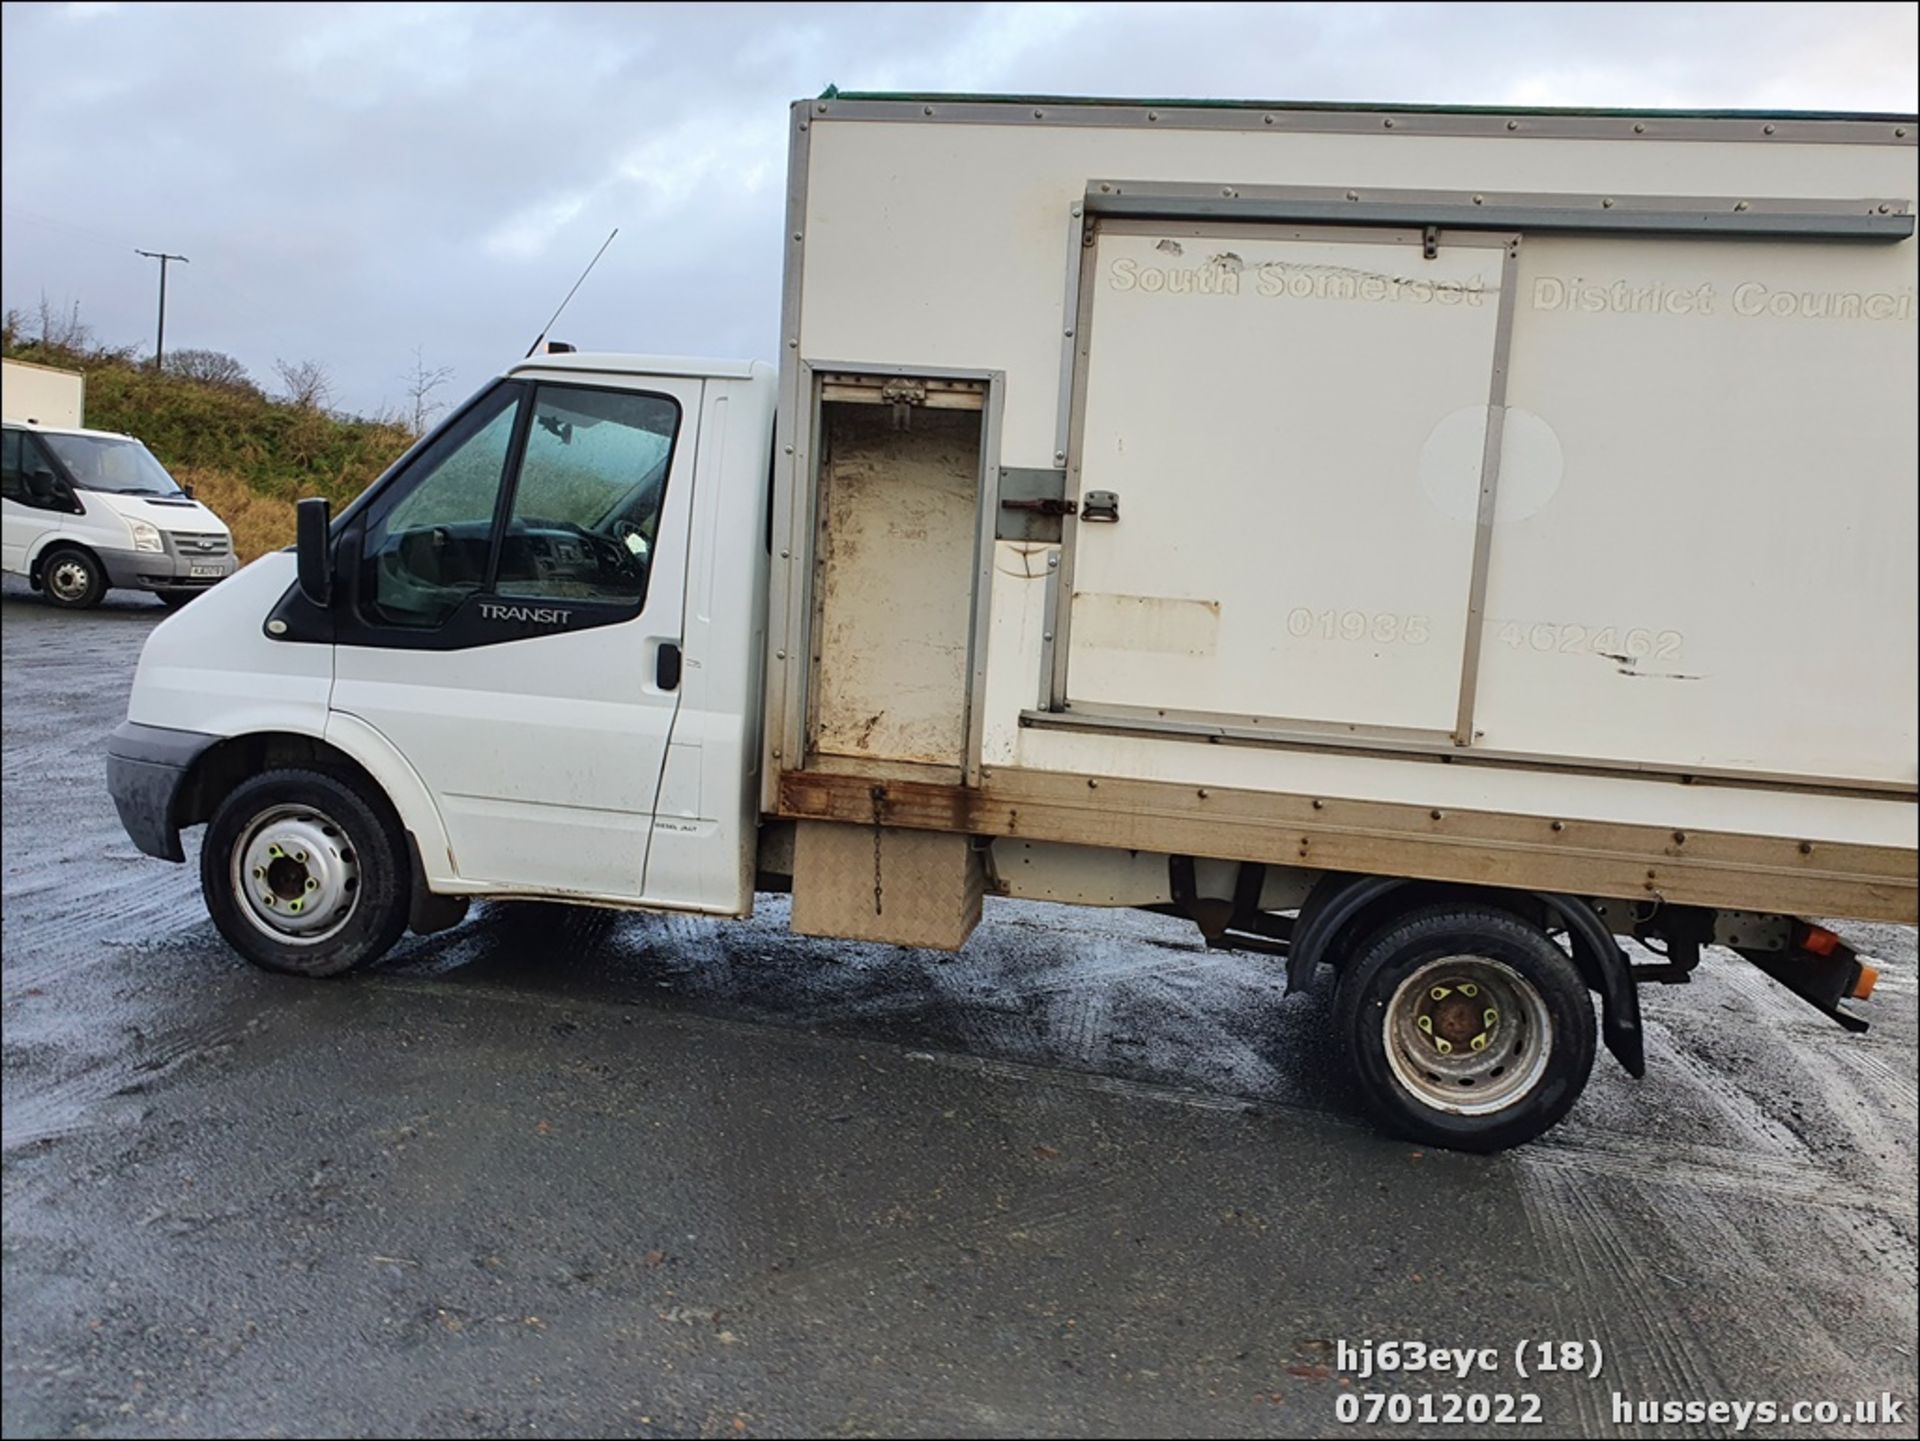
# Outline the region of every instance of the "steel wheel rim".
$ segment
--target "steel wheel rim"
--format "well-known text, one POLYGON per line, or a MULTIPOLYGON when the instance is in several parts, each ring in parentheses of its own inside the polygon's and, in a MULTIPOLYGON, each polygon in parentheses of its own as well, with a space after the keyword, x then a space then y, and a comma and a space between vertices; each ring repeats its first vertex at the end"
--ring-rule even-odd
POLYGON ((241 911, 256 928, 280 943, 308 946, 320 944, 338 934, 352 918, 359 904, 360 880, 357 854, 343 827, 322 812, 310 806, 284 805, 265 810, 251 821, 231 851, 230 880, 241 911))
POLYGON ((1388 1064, 1399 1083, 1426 1107, 1462 1116, 1484 1115, 1505 1108, 1531 1092, 1545 1074, 1553 1050, 1553 1028, 1544 996, 1530 981, 1506 964, 1483 956, 1451 955, 1427 962, 1400 983, 1386 1007, 1382 1032, 1388 1064))
POLYGON ((85 564, 75 558, 64 558, 57 561, 48 574, 47 579, 48 588, 60 599, 72 601, 82 598, 90 587, 91 575, 85 564))

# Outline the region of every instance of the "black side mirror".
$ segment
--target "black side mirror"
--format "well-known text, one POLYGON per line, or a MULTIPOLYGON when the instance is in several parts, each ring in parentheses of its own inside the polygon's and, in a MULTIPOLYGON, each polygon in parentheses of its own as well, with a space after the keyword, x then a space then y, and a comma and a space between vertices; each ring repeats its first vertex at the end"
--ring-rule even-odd
POLYGON ((326 498, 311 497, 299 500, 296 510, 296 542, 297 582, 302 594, 314 605, 323 609, 328 608, 331 602, 332 568, 329 539, 330 505, 326 498))
POLYGON ((29 497, 35 501, 50 504, 60 499, 60 485, 55 475, 49 470, 40 469, 27 472, 25 479, 25 488, 29 497))
POLYGON ((191 500, 195 498, 195 487, 190 483, 182 483, 179 487, 181 492, 185 498, 191 500))

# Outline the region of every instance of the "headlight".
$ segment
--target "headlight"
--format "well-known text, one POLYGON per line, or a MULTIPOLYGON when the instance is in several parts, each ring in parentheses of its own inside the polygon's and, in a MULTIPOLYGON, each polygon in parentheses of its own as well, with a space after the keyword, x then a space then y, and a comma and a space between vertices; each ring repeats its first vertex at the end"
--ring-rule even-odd
POLYGON ((154 525, 138 520, 129 520, 129 524, 132 536, 133 550, 145 552, 161 552, 164 548, 160 531, 154 525))

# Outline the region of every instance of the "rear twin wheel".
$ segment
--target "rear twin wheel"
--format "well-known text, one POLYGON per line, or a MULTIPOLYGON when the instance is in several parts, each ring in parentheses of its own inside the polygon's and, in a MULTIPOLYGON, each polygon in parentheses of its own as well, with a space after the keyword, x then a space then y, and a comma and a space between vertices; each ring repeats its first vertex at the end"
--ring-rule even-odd
POLYGON ((1595 1053, 1595 1024, 1587 987, 1572 959, 1541 930, 1513 915, 1490 907, 1440 906, 1417 910, 1387 924, 1361 945, 1341 975, 1333 1012, 1369 1110, 1386 1127, 1408 1138, 1467 1151, 1498 1151, 1534 1138, 1565 1117, 1589 1077, 1595 1053))

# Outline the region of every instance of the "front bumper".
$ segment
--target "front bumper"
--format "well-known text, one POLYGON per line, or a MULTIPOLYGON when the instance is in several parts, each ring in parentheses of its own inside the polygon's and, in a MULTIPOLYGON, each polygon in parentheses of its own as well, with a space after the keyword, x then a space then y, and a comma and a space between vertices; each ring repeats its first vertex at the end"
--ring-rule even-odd
POLYGON ((193 590, 210 588, 237 570, 237 558, 230 549, 224 554, 180 554, 171 549, 164 552, 101 549, 96 552, 105 568, 109 587, 146 590, 193 590), (193 575, 195 569, 215 571, 212 575, 193 575))
POLYGON ((176 862, 184 861, 176 808, 178 793, 194 761, 221 738, 213 735, 128 722, 117 728, 109 739, 107 770, 108 789, 124 829, 137 848, 149 856, 176 862))

